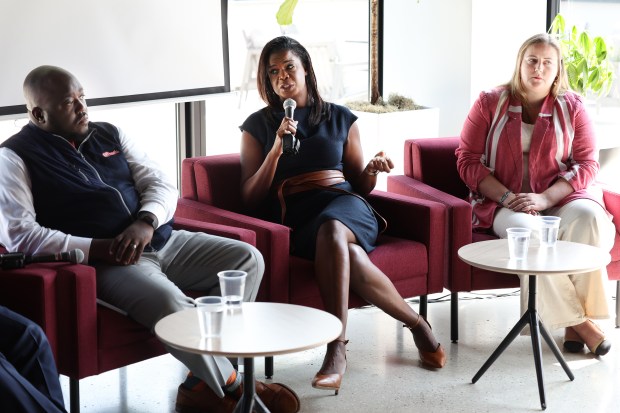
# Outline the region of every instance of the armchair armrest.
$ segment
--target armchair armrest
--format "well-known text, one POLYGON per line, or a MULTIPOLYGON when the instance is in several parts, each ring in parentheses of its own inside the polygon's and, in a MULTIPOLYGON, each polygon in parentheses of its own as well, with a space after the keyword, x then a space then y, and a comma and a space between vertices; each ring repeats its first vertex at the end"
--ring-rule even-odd
POLYGON ((0 270, 0 303, 31 319, 41 326, 45 332, 56 357, 59 373, 67 375, 78 368, 89 369, 95 374, 97 357, 91 353, 97 349, 96 290, 95 268, 79 264, 53 263, 33 264, 21 269, 0 270))
POLYGON ((459 248, 472 242, 471 230, 472 216, 472 207, 464 200, 442 191, 415 179, 404 175, 392 176, 388 178, 388 191, 395 193, 442 203, 448 209, 448 231, 453 237, 453 247, 459 248))
POLYGON ((187 218, 175 216, 173 227, 178 230, 184 230, 194 232, 203 232, 209 234, 242 241, 250 244, 256 247, 256 234, 251 230, 238 227, 234 227, 230 226, 195 220, 187 218))
POLYGON ((376 190, 369 194, 367 198, 371 204, 387 221, 386 235, 413 240, 423 243, 427 247, 429 259, 428 265, 429 271, 429 290, 441 291, 443 278, 447 276, 448 245, 446 241, 448 228, 446 207, 442 203, 376 190))
POLYGON ((256 237, 256 246, 263 256, 265 263, 265 273, 257 299, 263 301, 288 302, 289 282, 288 278, 289 270, 289 254, 290 248, 289 243, 290 231, 288 227, 246 215, 226 210, 197 201, 181 198, 177 205, 176 216, 204 222, 242 228, 253 231, 256 237))
POLYGON ((57 350, 56 329, 57 322, 56 311, 56 299, 55 284, 57 270, 48 264, 33 264, 24 268, 7 270, 0 269, 0 304, 30 319, 40 325, 46 333, 55 355, 57 350))
POLYGON ((449 257, 447 264, 446 278, 444 282, 445 286, 452 286, 456 283, 470 283, 469 277, 457 276, 459 274, 469 274, 471 270, 470 266, 461 260, 458 256, 458 250, 463 246, 472 243, 472 207, 464 200, 442 191, 415 179, 404 175, 388 176, 388 191, 408 196, 442 203, 447 209, 447 234, 450 234, 446 238, 448 245, 446 253, 449 257))
POLYGON ((620 234, 620 193, 608 186, 602 185, 603 189, 603 196, 605 207, 609 213, 613 215, 614 218, 613 221, 616 228, 616 232, 620 234))
POLYGON ((96 273, 95 267, 77 264, 64 264, 57 267, 57 277, 56 286, 59 342, 58 367, 60 373, 72 377, 82 378, 99 373, 97 363, 99 358, 96 354, 98 347, 98 335, 96 273))

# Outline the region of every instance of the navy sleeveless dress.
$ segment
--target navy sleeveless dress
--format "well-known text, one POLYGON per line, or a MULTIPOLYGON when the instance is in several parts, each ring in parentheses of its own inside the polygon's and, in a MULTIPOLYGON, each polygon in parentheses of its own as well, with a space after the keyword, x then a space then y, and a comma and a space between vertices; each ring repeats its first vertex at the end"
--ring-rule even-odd
MULTIPOLYGON (((378 233, 378 223, 373 212, 365 202, 355 196, 331 191, 317 189, 286 196, 286 216, 283 224, 292 229, 291 244, 292 254, 313 260, 315 255, 316 235, 321 224, 329 220, 338 220, 348 227, 355 235, 359 244, 367 253, 373 250, 378 233)), ((274 184, 290 177, 309 172, 321 170, 343 170, 343 154, 350 128, 357 118, 347 107, 329 103, 331 110, 331 115, 312 128, 308 122, 309 108, 298 108, 294 114, 298 124, 296 137, 300 140, 299 154, 292 156, 280 156, 274 179, 274 184)), ((240 127, 242 131, 246 131, 261 143, 265 157, 274 144, 277 129, 284 116, 284 112, 272 112, 268 107, 251 114, 240 127)), ((279 200, 274 196, 267 200, 267 219, 273 222, 281 223, 281 210, 279 200)), ((335 186, 353 192, 352 186, 346 181, 335 186)))

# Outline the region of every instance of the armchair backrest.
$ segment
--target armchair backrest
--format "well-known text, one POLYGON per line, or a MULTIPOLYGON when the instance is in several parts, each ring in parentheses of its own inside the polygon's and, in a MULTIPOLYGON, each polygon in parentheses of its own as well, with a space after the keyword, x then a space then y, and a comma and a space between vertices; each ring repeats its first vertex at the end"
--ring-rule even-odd
POLYGON ((182 163, 182 177, 183 181, 181 197, 194 200, 234 212, 243 213, 243 209, 240 191, 241 168, 240 166, 240 154, 224 154, 215 156, 203 157, 185 158, 182 163))
POLYGON ((442 191, 450 194, 460 199, 465 199, 468 193, 468 189, 459 176, 456 166, 456 156, 455 151, 458 147, 459 143, 459 137, 443 137, 441 138, 417 139, 406 140, 405 145, 404 174, 415 179, 442 191))

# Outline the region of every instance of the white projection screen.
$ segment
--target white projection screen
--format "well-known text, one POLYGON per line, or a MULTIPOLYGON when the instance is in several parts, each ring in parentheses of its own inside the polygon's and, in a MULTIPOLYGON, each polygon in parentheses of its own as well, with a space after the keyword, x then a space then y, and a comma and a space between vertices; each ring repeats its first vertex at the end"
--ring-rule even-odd
POLYGON ((22 89, 23 80, 29 71, 40 65, 54 65, 67 69, 78 77, 84 88, 90 106, 173 98, 182 101, 184 97, 196 96, 230 91, 228 59, 227 0, 0 0, 0 116, 25 113, 22 89))

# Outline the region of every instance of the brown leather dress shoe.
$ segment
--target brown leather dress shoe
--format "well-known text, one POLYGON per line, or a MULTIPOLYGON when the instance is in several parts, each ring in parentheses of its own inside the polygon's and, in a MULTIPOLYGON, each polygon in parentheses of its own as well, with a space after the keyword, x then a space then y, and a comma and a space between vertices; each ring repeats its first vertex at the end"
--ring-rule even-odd
POLYGON ((292 389, 285 385, 280 383, 267 383, 255 381, 256 393, 260 398, 271 413, 297 413, 300 409, 300 402, 298 396, 292 389))
POLYGON ((199 390, 194 391, 188 389, 182 385, 179 385, 175 408, 177 413, 232 413, 237 403, 235 399, 229 395, 225 395, 222 399, 216 395, 211 388, 205 386, 199 390))

